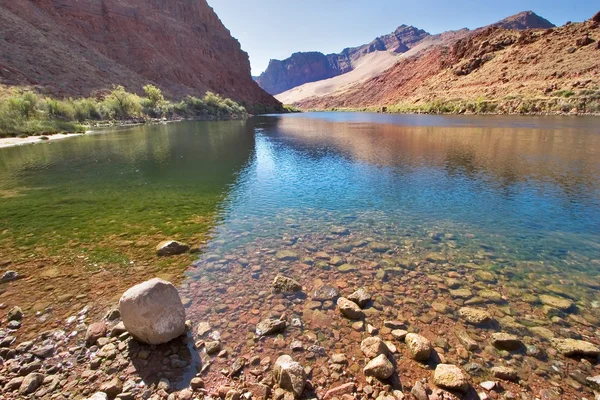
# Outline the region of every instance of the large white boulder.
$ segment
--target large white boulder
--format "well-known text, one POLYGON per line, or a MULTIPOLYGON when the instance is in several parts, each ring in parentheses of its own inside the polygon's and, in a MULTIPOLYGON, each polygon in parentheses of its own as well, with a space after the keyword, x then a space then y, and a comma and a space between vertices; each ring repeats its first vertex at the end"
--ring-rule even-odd
POLYGON ((136 340, 152 345, 166 343, 182 335, 185 331, 185 310, 177 290, 171 283, 161 279, 155 278, 128 289, 122 296, 119 305, 122 320, 127 330, 136 340))

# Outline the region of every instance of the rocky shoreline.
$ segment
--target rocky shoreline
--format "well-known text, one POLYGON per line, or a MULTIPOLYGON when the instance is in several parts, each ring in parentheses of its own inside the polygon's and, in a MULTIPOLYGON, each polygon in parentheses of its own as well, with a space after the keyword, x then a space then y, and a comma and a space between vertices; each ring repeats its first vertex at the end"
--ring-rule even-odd
MULTIPOLYGON (((1 380, 3 398, 80 399, 256 399, 377 399, 381 400, 496 399, 599 399, 600 353, 597 319, 570 298, 551 294, 525 294, 501 285, 503 277, 472 264, 456 264, 438 252, 421 256, 422 261, 399 264, 388 257, 396 251, 393 244, 374 241, 352 241, 348 231, 334 228, 329 239, 345 238, 346 245, 336 244, 339 256, 314 248, 300 252, 297 245, 277 251, 254 251, 253 256, 205 254, 192 270, 203 269, 204 278, 177 289, 166 281, 155 279, 133 287, 122 296, 119 307, 109 310, 101 321, 92 320, 87 306, 29 342, 18 339, 21 322, 35 316, 27 315, 18 307, 8 308, 0 333, 1 380), (249 281, 259 285, 258 297, 247 290, 249 281), (221 279, 202 284, 211 272, 221 279), (402 295, 402 304, 393 301, 394 293, 402 295), (225 277, 235 271, 236 283, 225 277), (529 324, 517 316, 526 312, 529 324), (440 270, 445 271, 442 278, 432 273, 440 270), (534 306, 525 312, 522 303, 534 306), (379 262, 367 261, 369 255, 379 262)), ((156 248, 161 257, 189 252, 189 245, 167 240, 156 248)))

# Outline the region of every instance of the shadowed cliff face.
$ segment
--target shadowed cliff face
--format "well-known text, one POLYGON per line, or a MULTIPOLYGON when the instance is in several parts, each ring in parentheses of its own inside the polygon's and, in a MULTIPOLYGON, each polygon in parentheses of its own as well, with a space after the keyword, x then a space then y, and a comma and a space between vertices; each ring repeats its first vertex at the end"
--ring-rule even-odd
POLYGON ((259 104, 278 106, 278 102, 265 92, 252 80, 248 57, 205 0, 22 0, 0 2, 0 82, 9 85, 37 85, 54 94, 84 96, 109 88, 113 84, 122 84, 131 90, 140 91, 144 84, 152 82, 161 87, 167 95, 178 97, 190 94, 198 95, 210 90, 250 105, 259 104))

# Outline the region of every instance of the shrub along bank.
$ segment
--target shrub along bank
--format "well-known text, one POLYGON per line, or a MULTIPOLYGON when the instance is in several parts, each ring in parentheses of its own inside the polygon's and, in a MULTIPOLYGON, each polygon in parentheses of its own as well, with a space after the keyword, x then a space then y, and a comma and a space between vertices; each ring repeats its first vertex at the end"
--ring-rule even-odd
POLYGON ((30 91, 0 99, 0 137, 15 136, 44 135, 65 132, 83 132, 85 127, 101 121, 144 121, 157 118, 176 119, 182 118, 199 119, 231 119, 242 118, 248 115, 245 108, 234 101, 208 91, 203 98, 189 96, 177 103, 165 99, 160 89, 152 85, 148 85, 144 87, 145 96, 127 92, 123 86, 115 86, 109 94, 103 98, 56 99, 42 96, 30 91))

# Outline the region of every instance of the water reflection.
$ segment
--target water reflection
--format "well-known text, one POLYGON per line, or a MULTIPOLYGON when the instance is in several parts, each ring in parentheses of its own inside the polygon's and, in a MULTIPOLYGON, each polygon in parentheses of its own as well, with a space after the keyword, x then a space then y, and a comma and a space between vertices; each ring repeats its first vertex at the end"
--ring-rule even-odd
POLYGON ((419 236, 441 228, 455 232, 477 234, 477 240, 463 241, 460 248, 472 256, 482 244, 504 249, 502 256, 513 260, 555 262, 568 267, 600 258, 600 248, 596 240, 600 230, 600 162, 596 156, 600 145, 600 134, 587 119, 541 119, 538 125, 530 119, 487 118, 483 126, 479 118, 448 119, 444 117, 418 117, 419 127, 412 120, 407 125, 386 115, 326 114, 257 117, 252 121, 257 132, 255 157, 241 175, 224 210, 220 236, 230 249, 239 244, 235 236, 245 232, 240 241, 248 242, 257 237, 277 237, 321 230, 350 221, 350 226, 361 230, 367 236, 377 233, 383 226, 392 225, 397 235, 411 234, 419 236), (291 228, 283 222, 290 220, 297 224, 291 228))

